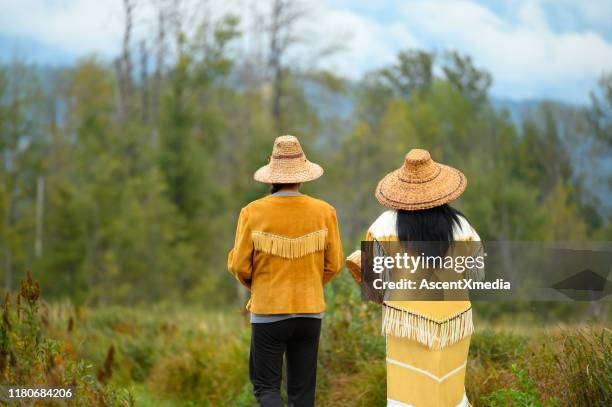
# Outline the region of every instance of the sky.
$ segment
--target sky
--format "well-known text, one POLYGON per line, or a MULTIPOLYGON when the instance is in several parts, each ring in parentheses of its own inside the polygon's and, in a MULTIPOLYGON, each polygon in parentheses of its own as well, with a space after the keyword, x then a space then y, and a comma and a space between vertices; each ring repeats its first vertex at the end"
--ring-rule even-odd
MULTIPOLYGON (((409 48, 420 48, 434 51, 439 55, 450 49, 471 55, 478 66, 491 72, 494 80, 491 92, 495 98, 516 100, 549 98, 573 104, 586 104, 599 76, 606 71, 612 71, 612 0, 306 0, 310 18, 297 31, 312 44, 342 44, 341 49, 320 62, 320 66, 357 80, 364 72, 393 63, 398 51, 409 48)), ((69 65, 86 55, 96 54, 109 60, 117 54, 121 43, 122 11, 121 0, 0 0, 0 61, 8 61, 16 55, 28 62, 53 65, 69 65)), ((190 8, 206 3, 217 13, 233 12, 240 15, 246 25, 253 2, 237 0, 184 0, 190 8)), ((153 34, 147 29, 152 20, 151 4, 157 0, 136 0, 138 14, 135 38, 145 38, 153 34)))

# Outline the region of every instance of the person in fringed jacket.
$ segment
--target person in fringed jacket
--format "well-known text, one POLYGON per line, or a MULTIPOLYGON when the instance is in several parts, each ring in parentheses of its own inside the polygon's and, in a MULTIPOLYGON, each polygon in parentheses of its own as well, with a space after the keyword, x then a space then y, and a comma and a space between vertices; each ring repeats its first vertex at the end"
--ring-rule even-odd
POLYGON ((283 406, 280 394, 283 360, 285 354, 287 371, 287 390, 289 405, 296 407, 313 407, 315 402, 317 355, 321 324, 325 307, 323 286, 335 277, 342 267, 343 255, 335 209, 327 203, 299 192, 300 184, 320 178, 324 171, 320 166, 308 161, 297 138, 293 136, 281 136, 276 139, 268 164, 256 171, 254 180, 271 185, 271 194, 250 203, 242 209, 239 216, 234 245, 228 256, 228 269, 251 293, 247 305, 250 315, 252 329, 249 374, 257 401, 261 407, 283 406))

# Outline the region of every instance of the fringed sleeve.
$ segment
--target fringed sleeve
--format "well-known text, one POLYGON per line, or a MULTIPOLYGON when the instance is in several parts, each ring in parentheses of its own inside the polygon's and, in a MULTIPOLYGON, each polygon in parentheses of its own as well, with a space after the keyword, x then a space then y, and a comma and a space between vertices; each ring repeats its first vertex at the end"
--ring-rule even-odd
MULTIPOLYGON (((479 235, 469 222, 464 217, 460 217, 460 226, 454 229, 454 239, 457 241, 468 242, 471 253, 466 254, 475 258, 480 257, 484 257, 485 253, 483 244, 479 235)), ((466 278, 478 281, 483 281, 485 277, 485 268, 474 266, 465 271, 466 278)))
MULTIPOLYGON (((485 275, 485 267, 475 266, 467 269, 465 273, 467 279, 471 279, 475 281, 484 281, 485 275)), ((485 254, 484 247, 480 241, 478 241, 476 249, 473 255, 475 258, 479 257, 484 258, 485 254)))
POLYGON ((361 283, 361 250, 357 250, 352 253, 346 258, 346 266, 349 272, 355 281, 359 284, 361 283))

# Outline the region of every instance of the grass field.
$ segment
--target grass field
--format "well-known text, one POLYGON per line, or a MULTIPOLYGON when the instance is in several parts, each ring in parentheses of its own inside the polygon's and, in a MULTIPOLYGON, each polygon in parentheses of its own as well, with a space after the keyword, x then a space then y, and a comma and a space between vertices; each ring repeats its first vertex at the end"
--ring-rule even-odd
MULTIPOLYGON (((49 334, 70 344, 79 357, 89 361, 95 366, 102 366, 111 345, 116 350, 110 379, 115 386, 129 388, 137 405, 148 406, 253 406, 248 373, 249 326, 246 318, 238 313, 207 313, 195 311, 141 310, 118 308, 72 311, 69 306, 50 306, 51 320, 49 334), (70 316, 74 319, 72 331, 68 332, 70 316)), ((519 332, 506 330, 502 327, 481 327, 472 338, 466 385, 468 394, 474 405, 531 405, 541 402, 545 405, 612 405, 612 361, 612 332, 601 326, 551 326, 519 332)), ((319 371, 318 406, 384 406, 385 398, 384 339, 378 335, 377 320, 363 315, 356 318, 348 312, 326 318, 321 344, 319 371)))
MULTIPOLYGON (((79 405, 196 406, 253 406, 254 402, 248 377, 248 356, 250 333, 247 317, 236 308, 217 312, 207 312, 202 309, 170 306, 131 308, 122 307, 78 308, 67 302, 41 303, 23 288, 18 300, 5 303, 3 314, 0 360, 4 383, 27 380, 46 385, 74 385, 80 393, 79 405)), ((477 332, 473 335, 468 363, 466 387, 469 398, 475 406, 529 406, 548 405, 571 406, 612 406, 612 334, 610 327, 599 324, 579 325, 492 324, 476 320, 477 332)), ((376 306, 342 301, 342 294, 336 294, 325 317, 320 349, 317 406, 385 406, 384 338, 379 335, 380 315, 376 306)))

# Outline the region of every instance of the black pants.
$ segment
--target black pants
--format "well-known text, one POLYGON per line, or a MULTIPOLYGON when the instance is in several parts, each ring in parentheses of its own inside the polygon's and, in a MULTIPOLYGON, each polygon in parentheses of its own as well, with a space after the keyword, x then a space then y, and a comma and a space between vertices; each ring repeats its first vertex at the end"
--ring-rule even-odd
POLYGON ((282 376, 283 354, 286 354, 287 370, 287 388, 289 407, 313 407, 315 402, 316 375, 318 347, 321 325, 321 319, 311 318, 293 318, 271 323, 251 323, 252 329, 250 356, 250 380, 253 385, 255 397, 261 407, 284 407, 280 395, 282 376))

